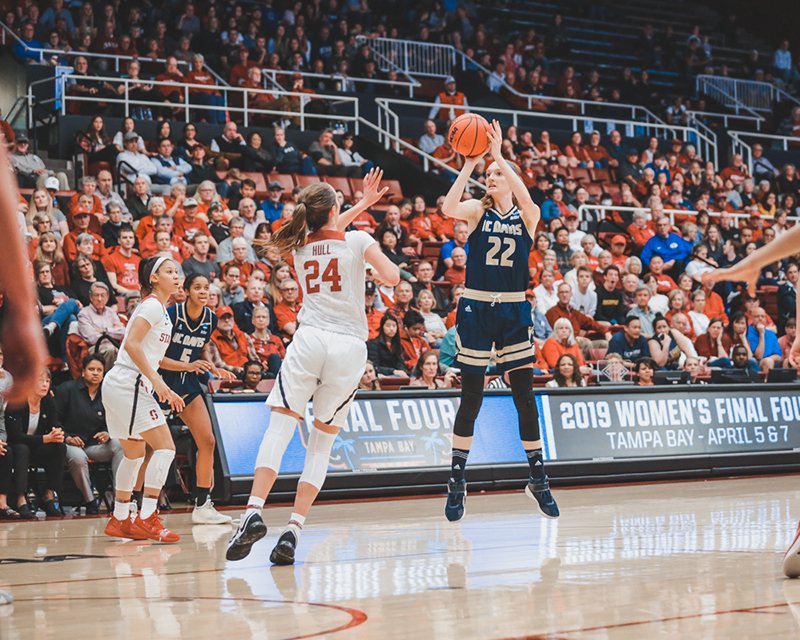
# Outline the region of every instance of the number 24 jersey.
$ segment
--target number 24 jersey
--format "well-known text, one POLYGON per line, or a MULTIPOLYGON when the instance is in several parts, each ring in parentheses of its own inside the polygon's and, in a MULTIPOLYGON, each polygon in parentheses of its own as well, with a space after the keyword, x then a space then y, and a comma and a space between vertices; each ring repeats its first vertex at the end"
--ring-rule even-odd
POLYGON ((345 233, 329 231, 320 231, 308 236, 305 245, 296 251, 294 264, 303 293, 303 304, 298 316, 299 326, 310 326, 325 330, 354 336, 366 341, 369 336, 364 304, 366 271, 365 252, 376 240, 364 231, 353 231, 345 233))

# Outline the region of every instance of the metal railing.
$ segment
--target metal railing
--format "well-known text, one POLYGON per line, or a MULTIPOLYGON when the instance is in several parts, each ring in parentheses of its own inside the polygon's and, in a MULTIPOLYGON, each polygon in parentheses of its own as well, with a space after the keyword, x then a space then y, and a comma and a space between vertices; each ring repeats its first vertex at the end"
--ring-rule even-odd
POLYGON ((760 142, 766 148, 776 149, 784 151, 789 151, 791 146, 800 151, 800 138, 794 137, 765 134, 758 132, 732 131, 728 131, 732 147, 732 153, 742 155, 744 161, 747 165, 751 174, 753 170, 753 152, 752 148, 753 144, 760 142), (744 138, 754 139, 750 142, 746 142, 744 138))
POLYGON ((63 115, 67 114, 67 103, 103 103, 120 105, 125 115, 130 115, 131 107, 183 109, 185 121, 189 122, 192 117, 190 110, 207 112, 214 111, 242 114, 243 126, 249 126, 253 116, 267 115, 299 120, 300 129, 305 129, 306 119, 330 121, 353 122, 356 135, 359 127, 359 104, 357 98, 338 95, 318 94, 284 91, 270 91, 227 86, 136 80, 125 78, 64 74, 57 77, 40 80, 29 85, 28 99, 29 119, 34 105, 34 86, 51 81, 57 84, 55 95, 60 96, 39 102, 39 104, 55 104, 63 115), (182 102, 136 100, 130 96, 130 84, 144 84, 156 87, 167 86, 181 93, 182 102), (81 81, 96 85, 103 82, 124 87, 118 98, 97 95, 91 96, 69 95, 68 88, 70 81, 81 81), (298 98, 298 111, 271 110, 249 107, 247 94, 262 94, 275 97, 298 98), (347 105, 352 108, 352 113, 323 113, 309 112, 307 105, 316 99, 328 101, 332 105, 347 105), (193 101, 193 90, 215 90, 224 96, 224 105, 211 105, 193 101), (230 100, 232 95, 241 95, 241 107, 230 100))
POLYGON ((696 90, 698 94, 705 94, 726 107, 734 109, 737 114, 741 111, 772 112, 774 103, 786 100, 800 105, 800 100, 771 83, 759 81, 738 79, 704 74, 696 76, 696 90))
MULTIPOLYGON (((479 71, 487 77, 491 74, 490 70, 451 45, 413 42, 397 39, 361 36, 362 40, 368 43, 373 50, 379 52, 410 76, 446 77, 452 75, 455 69, 459 68, 463 71, 479 71)), ((603 112, 611 115, 615 112, 621 112, 628 119, 662 124, 666 124, 661 118, 645 107, 628 103, 600 102, 569 98, 523 93, 507 83, 504 79, 496 79, 503 90, 526 105, 527 109, 538 109, 548 111, 549 108, 578 108, 580 115, 603 112)))
MULTIPOLYGON (((606 130, 619 129, 623 136, 629 137, 642 136, 651 136, 663 138, 682 138, 685 143, 694 144, 701 158, 712 161, 717 167, 719 161, 716 135, 710 130, 704 132, 695 127, 644 122, 633 120, 622 120, 575 115, 566 115, 543 112, 480 107, 470 107, 468 111, 490 117, 498 116, 511 120, 514 126, 519 127, 521 122, 546 119, 550 121, 557 120, 569 123, 572 130, 588 132, 604 124, 606 130)), ((397 104, 409 108, 424 109, 426 118, 429 110, 437 103, 384 98, 377 98, 379 122, 385 123, 387 130, 393 131, 394 135, 400 138, 400 116, 391 108, 397 104)))
MULTIPOLYGON (((369 78, 350 76, 344 78, 338 73, 327 74, 323 73, 288 71, 263 68, 262 75, 265 89, 273 88, 280 90, 285 90, 280 78, 285 77, 290 78, 297 73, 305 79, 310 78, 324 79, 333 83, 351 83, 355 85, 355 92, 359 92, 359 85, 369 84, 377 87, 394 86, 404 87, 411 99, 414 95, 414 89, 422 85, 412 78, 406 81, 399 80, 395 81, 375 78, 369 78)), ((343 91, 338 86, 335 91, 343 91)))
MULTIPOLYGON (((33 48, 28 45, 3 22, 0 22, 0 45, 5 46, 10 42, 22 46, 26 52, 36 54, 40 64, 51 64, 51 60, 55 60, 52 64, 61 64, 65 61, 73 60, 78 57, 83 57, 93 61, 104 61, 112 64, 114 73, 122 72, 126 63, 136 60, 142 63, 154 62, 164 64, 166 63, 166 58, 158 58, 89 52, 85 52, 73 50, 67 52, 60 49, 45 48, 33 48)), ((213 69, 206 65, 205 69, 214 77, 219 84, 228 85, 227 81, 213 69)), ((190 65, 184 61, 178 60, 178 66, 188 69, 190 65)))
POLYGON ((724 128, 729 129, 731 122, 748 122, 753 123, 757 131, 760 131, 762 125, 765 121, 764 117, 753 111, 753 115, 747 115, 705 111, 691 110, 687 110, 686 113, 690 124, 704 125, 700 118, 710 120, 721 122, 724 128))
MULTIPOLYGON (((589 211, 597 212, 596 220, 602 221, 606 219, 606 212, 632 212, 630 213, 642 212, 647 213, 652 221, 654 209, 646 207, 635 207, 608 205, 583 204, 578 207, 578 213, 579 219, 584 220, 584 212, 589 211)), ((676 222, 676 216, 689 216, 695 218, 699 212, 695 210, 660 209, 655 212, 659 215, 664 215, 669 217, 671 225, 675 226, 676 222)), ((746 220, 750 218, 750 214, 742 212, 727 212, 723 213, 711 211, 706 211, 711 219, 718 219, 724 216, 733 218, 738 222, 742 220, 746 220)), ((800 217, 792 216, 787 218, 787 220, 795 223, 800 221, 800 217)))

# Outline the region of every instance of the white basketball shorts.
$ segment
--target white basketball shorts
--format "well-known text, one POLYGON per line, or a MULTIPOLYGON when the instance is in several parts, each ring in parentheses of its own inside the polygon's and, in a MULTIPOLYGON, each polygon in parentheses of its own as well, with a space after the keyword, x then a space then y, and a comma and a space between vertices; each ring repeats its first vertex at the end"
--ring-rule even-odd
POLYGON ((118 439, 141 439, 140 433, 166 423, 166 419, 156 399, 152 394, 149 383, 141 374, 123 367, 115 366, 108 373, 102 383, 102 396, 109 436, 118 439))

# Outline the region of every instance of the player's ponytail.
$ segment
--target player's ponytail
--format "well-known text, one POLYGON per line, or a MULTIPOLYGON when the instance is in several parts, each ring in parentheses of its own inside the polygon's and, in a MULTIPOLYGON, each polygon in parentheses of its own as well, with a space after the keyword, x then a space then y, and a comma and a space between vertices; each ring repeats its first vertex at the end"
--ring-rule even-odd
POLYGON ((278 249, 282 255, 288 255, 305 244, 306 235, 319 230, 328 222, 330 210, 337 204, 336 193, 328 183, 320 182, 309 186, 301 192, 291 220, 280 227, 273 237, 272 242, 278 249))

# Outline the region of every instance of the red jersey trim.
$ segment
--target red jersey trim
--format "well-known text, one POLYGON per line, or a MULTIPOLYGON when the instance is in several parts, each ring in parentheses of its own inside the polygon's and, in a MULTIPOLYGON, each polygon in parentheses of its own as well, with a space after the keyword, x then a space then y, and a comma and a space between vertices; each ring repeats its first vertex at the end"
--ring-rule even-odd
POLYGON ((345 241, 345 233, 343 232, 327 230, 320 230, 316 232, 308 235, 306 239, 306 244, 327 240, 336 240, 345 241))

